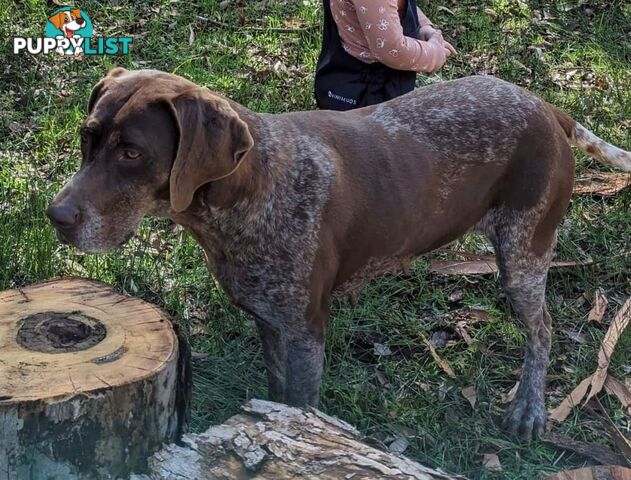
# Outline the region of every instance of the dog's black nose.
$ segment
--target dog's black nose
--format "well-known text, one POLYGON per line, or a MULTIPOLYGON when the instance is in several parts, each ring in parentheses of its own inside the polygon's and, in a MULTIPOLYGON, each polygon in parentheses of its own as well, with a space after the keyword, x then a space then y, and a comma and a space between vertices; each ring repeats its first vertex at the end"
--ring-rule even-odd
POLYGON ((82 17, 77 17, 76 20, 77 24, 82 25, 86 22, 85 21, 82 17))
POLYGON ((56 205, 52 204, 47 210, 46 213, 49 218, 55 227, 62 228, 69 228, 78 223, 80 213, 78 208, 64 204, 56 205))

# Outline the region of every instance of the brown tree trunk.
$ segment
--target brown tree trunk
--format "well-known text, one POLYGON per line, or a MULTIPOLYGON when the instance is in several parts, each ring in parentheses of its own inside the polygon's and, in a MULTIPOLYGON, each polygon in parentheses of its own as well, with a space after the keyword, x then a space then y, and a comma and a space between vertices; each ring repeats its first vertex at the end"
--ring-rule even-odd
POLYGON ((185 342, 179 340, 168 317, 157 308, 138 299, 118 294, 101 282, 74 278, 46 282, 21 289, 0 292, 0 479, 94 479, 127 477, 130 471, 145 471, 147 458, 163 444, 176 441, 186 427, 190 394, 189 357, 185 342))
POLYGON ((443 480, 465 478, 452 475, 423 466, 406 458, 381 451, 362 443, 358 432, 348 424, 313 409, 300 409, 262 400, 252 400, 243 407, 243 412, 199 435, 184 435, 182 446, 170 445, 155 454, 149 460, 150 474, 133 476, 133 480, 197 480, 268 479, 281 480, 296 479, 331 480, 348 479, 357 480, 372 479, 443 480))

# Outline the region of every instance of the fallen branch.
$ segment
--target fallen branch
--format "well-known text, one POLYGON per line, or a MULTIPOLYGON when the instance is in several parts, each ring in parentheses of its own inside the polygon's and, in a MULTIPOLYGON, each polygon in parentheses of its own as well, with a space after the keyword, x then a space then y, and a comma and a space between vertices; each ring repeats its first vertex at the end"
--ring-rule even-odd
POLYGON ((262 400, 252 400, 242 407, 243 412, 233 417, 221 425, 212 427, 202 434, 183 436, 182 446, 169 445, 148 460, 150 475, 133 476, 131 480, 182 480, 186 479, 209 480, 233 478, 246 479, 311 479, 325 480, 359 478, 422 480, 452 480, 465 478, 423 466, 407 458, 373 448, 361 442, 359 433, 350 425, 313 409, 301 409, 262 400))

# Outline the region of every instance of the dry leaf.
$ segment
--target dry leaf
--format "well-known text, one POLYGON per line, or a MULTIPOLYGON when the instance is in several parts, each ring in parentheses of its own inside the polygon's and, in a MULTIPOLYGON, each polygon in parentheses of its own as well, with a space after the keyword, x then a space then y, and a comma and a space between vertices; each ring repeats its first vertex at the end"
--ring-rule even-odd
POLYGON ((590 194, 597 194, 603 196, 611 196, 631 185, 631 176, 627 173, 621 173, 601 172, 593 170, 589 170, 575 181, 574 193, 579 195, 590 194))
MULTIPOLYGON (((469 259, 463 260, 438 260, 430 262, 430 272, 446 275, 463 275, 486 274, 494 273, 498 271, 494 256, 476 256, 469 259)), ((578 261, 557 261, 551 262, 551 267, 554 268, 591 265, 590 264, 594 263, 592 259, 580 262, 578 261)), ((461 256, 464 252, 450 252, 461 256)))
POLYGON ((430 385, 426 383, 420 381, 419 386, 424 392, 428 392, 430 389, 430 385))
POLYGON ((520 383, 518 380, 513 387, 506 393, 501 395, 501 397, 500 401, 502 404, 506 404, 511 402, 514 398, 518 389, 520 383))
POLYGON ((595 372, 586 378, 554 409, 550 413, 550 419, 560 422, 565 420, 573 407, 579 404, 584 397, 586 403, 602 390, 604 383, 608 376, 608 368, 611 355, 620 336, 628 324, 631 318, 631 296, 617 313, 604 337, 599 351, 598 360, 598 365, 595 372))
POLYGON ((502 470, 501 464, 499 459, 496 454, 488 453, 483 454, 483 467, 488 470, 497 472, 501 472, 502 470))
POLYGON ((581 382, 559 405, 550 412, 549 419, 559 422, 563 422, 575 406, 579 405, 587 392, 591 384, 592 376, 590 375, 581 382))
POLYGON ((595 466, 593 467, 587 467, 579 469, 561 472, 545 477, 545 480, 631 480, 631 469, 620 466, 595 466))
POLYGON ((455 379, 456 376, 453 370, 448 363, 439 356, 435 349, 432 345, 427 339, 423 337, 423 340, 429 350, 431 355, 436 362, 448 376, 455 379))
POLYGON ((193 44, 195 40, 195 35, 192 27, 189 23, 189 36, 188 43, 189 41, 189 46, 193 45, 193 44))
POLYGON ((432 261, 430 264, 430 271, 446 275, 486 274, 495 273, 497 270, 494 257, 489 257, 489 259, 454 261, 432 261))
POLYGON ((458 321, 455 327, 456 332, 460 335, 467 345, 471 346, 475 343, 473 339, 467 330, 465 321, 458 321))
POLYGON ((578 454, 584 457, 595 461, 600 464, 607 465, 611 464, 618 465, 624 465, 625 458, 616 453, 609 448, 605 446, 597 444, 593 444, 575 440, 563 434, 548 432, 543 435, 542 440, 555 446, 578 454))
POLYGON ((588 321, 596 322, 597 323, 601 323, 603 317, 608 304, 608 301, 604 293, 601 289, 596 289, 594 296, 594 304, 588 316, 588 321))
POLYGON ((602 388, 606 379, 611 356, 620 336, 628 324, 631 319, 631 296, 617 313, 605 335, 601 345, 598 357, 598 366, 592 378, 592 387, 584 403, 586 403, 598 393, 602 388))
POLYGON ((477 396, 476 391, 474 386, 467 386, 469 387, 462 388, 461 391, 462 395, 468 400, 472 408, 475 408, 475 405, 477 401, 477 396))
POLYGON ((627 386, 622 382, 609 374, 606 379, 604 386, 606 391, 617 398, 626 410, 629 415, 631 415, 631 392, 627 386))
POLYGON ((587 342, 587 338, 585 334, 571 330, 565 329, 560 330, 569 338, 575 342, 581 344, 586 344, 587 342))

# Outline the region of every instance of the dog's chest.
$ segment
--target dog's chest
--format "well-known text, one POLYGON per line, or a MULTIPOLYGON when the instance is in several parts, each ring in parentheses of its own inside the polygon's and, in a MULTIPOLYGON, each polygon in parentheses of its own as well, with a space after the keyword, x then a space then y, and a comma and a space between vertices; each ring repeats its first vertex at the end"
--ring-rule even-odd
POLYGON ((334 173, 331 166, 320 156, 304 155, 296 161, 290 169, 276 179, 276 185, 262 204, 255 206, 244 204, 221 211, 211 211, 209 220, 206 224, 205 231, 196 235, 209 257, 209 266, 222 286, 234 302, 260 317, 270 321, 280 318, 303 317, 310 295, 308 284, 318 244, 318 236, 321 220, 321 213, 330 193, 334 173))

